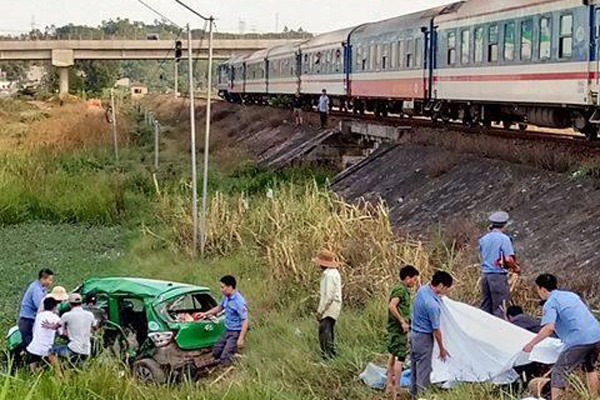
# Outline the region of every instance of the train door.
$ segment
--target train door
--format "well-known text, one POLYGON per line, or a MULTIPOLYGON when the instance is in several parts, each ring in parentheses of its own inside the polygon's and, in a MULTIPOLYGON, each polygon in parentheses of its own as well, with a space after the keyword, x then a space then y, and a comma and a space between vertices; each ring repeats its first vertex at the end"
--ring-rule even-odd
POLYGON ((428 38, 428 44, 429 48, 428 55, 428 63, 427 67, 428 71, 428 88, 427 99, 431 101, 437 99, 437 90, 436 86, 437 82, 437 75, 438 71, 437 68, 438 40, 438 32, 432 19, 430 26, 428 38))
POLYGON ((418 50, 422 59, 421 69, 422 79, 422 84, 423 100, 425 101, 429 98, 430 88, 429 70, 430 48, 430 33, 428 29, 422 29, 423 34, 421 39, 419 43, 423 43, 418 50))
POLYGON ((244 93, 246 92, 246 88, 247 72, 247 64, 245 61, 242 65, 242 76, 243 74, 242 83, 241 92, 244 93))
POLYGON ((595 104, 600 105, 600 55, 600 5, 591 4, 590 7, 590 28, 589 71, 590 91, 591 97, 595 100, 595 104))
POLYGON ((295 73, 296 71, 296 77, 295 75, 296 81, 296 91, 300 92, 301 93, 302 92, 301 87, 301 78, 303 65, 302 64, 302 55, 301 51, 298 51, 295 56, 296 68, 295 73))

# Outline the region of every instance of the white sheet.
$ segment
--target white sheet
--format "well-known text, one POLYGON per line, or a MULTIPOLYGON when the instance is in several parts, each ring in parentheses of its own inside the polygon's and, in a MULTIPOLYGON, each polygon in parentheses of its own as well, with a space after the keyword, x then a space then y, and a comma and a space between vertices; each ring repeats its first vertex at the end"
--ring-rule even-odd
POLYGON ((445 383, 448 387, 457 382, 483 382, 487 381, 499 384, 505 384, 513 382, 517 376, 512 367, 534 362, 549 364, 555 363, 562 349, 562 342, 557 339, 548 338, 536 346, 530 354, 525 353, 521 350, 535 335, 523 329, 471 306, 444 297, 442 301, 441 322, 441 329, 445 345, 451 357, 444 363, 439 358, 439 347, 435 344, 433 359, 433 371, 431 377, 432 383, 445 383))

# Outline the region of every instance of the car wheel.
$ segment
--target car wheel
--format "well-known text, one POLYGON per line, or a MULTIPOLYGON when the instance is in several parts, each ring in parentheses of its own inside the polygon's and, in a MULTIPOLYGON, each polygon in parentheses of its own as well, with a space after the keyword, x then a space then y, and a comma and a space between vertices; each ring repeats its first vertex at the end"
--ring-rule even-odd
POLYGON ((133 372, 135 377, 141 381, 148 384, 152 383, 161 384, 165 383, 166 379, 166 376, 164 371, 156 361, 149 358, 136 361, 133 365, 133 372))

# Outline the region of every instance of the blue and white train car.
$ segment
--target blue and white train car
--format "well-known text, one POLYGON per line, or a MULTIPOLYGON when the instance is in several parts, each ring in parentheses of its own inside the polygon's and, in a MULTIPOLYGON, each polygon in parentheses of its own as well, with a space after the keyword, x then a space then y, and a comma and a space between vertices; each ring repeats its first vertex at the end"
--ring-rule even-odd
POLYGON ((433 99, 446 101, 445 105, 438 104, 437 109, 451 117, 478 120, 484 119, 501 120, 507 125, 518 122, 551 127, 569 127, 574 123, 582 131, 593 128, 589 123, 593 111, 588 107, 595 101, 592 97, 593 90, 597 90, 597 65, 594 48, 597 40, 596 7, 587 5, 581 0, 469 0, 452 12, 435 18, 437 29, 437 61, 433 76, 433 99))
POLYGON ((414 105, 415 101, 422 104, 427 101, 429 89, 429 60, 430 47, 429 34, 434 18, 448 7, 441 7, 360 26, 350 34, 351 66, 350 70, 348 95, 352 97, 354 105, 360 111, 366 109, 384 113, 388 111, 400 111, 405 103, 414 105))
POLYGON ((320 94, 323 89, 326 89, 329 95, 334 99, 334 103, 345 97, 347 88, 347 77, 345 71, 345 57, 349 35, 355 28, 347 28, 341 30, 316 36, 300 45, 301 61, 300 90, 304 95, 308 95, 314 98, 320 94))
POLYGON ((262 103, 265 101, 268 90, 268 67, 267 56, 270 49, 266 49, 255 52, 244 59, 245 69, 245 84, 244 97, 247 102, 262 103))
POLYGON ((273 48, 269 51, 267 56, 269 69, 268 74, 268 93, 271 95, 293 95, 299 90, 300 80, 299 69, 300 71, 300 44, 296 43, 291 43, 273 48))

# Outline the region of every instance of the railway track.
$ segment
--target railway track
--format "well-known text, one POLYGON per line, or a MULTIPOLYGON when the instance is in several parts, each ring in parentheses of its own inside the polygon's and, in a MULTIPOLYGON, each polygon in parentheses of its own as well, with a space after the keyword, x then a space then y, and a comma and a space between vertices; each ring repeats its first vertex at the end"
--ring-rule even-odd
POLYGON ((398 126, 424 127, 433 129, 450 130, 461 133, 485 135, 510 139, 551 142, 564 144, 569 146, 596 150, 600 153, 600 141, 588 141, 584 136, 573 133, 545 131, 543 130, 533 130, 529 128, 525 130, 511 128, 507 129, 493 126, 492 127, 476 126, 467 126, 460 122, 451 121, 447 122, 433 121, 429 119, 420 117, 378 116, 371 114, 355 114, 333 110, 330 114, 331 116, 342 119, 354 119, 372 122, 377 124, 398 126))

